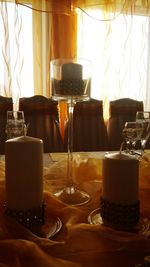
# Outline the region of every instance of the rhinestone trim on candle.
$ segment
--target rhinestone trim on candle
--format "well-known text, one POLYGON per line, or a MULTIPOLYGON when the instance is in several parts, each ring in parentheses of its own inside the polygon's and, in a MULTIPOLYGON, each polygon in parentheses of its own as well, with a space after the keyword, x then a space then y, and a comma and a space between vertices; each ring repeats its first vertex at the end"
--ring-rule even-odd
POLYGON ((7 215, 15 219, 16 219, 16 221, 22 224, 26 227, 30 229, 32 229, 36 227, 40 226, 44 224, 44 213, 45 205, 44 203, 38 207, 33 209, 23 210, 19 210, 11 209, 7 207, 6 206, 6 211, 5 211, 7 215))
POLYGON ((53 80, 53 82, 55 85, 56 90, 55 88, 57 94, 66 95, 80 95, 84 94, 84 88, 87 81, 85 80, 86 81, 79 79, 61 79, 63 80, 58 81, 60 80, 53 80))
POLYGON ((60 82, 60 87, 64 94, 75 95, 79 95, 77 94, 82 95, 84 92, 83 93, 84 89, 84 81, 79 79, 65 79, 67 80, 62 79, 60 82))
POLYGON ((100 211, 101 215, 102 218, 104 222, 112 227, 123 230, 128 229, 132 229, 136 227, 139 221, 140 215, 140 202, 138 201, 137 203, 129 205, 126 205, 116 204, 109 201, 105 200, 101 197, 100 203, 101 207, 100 211))

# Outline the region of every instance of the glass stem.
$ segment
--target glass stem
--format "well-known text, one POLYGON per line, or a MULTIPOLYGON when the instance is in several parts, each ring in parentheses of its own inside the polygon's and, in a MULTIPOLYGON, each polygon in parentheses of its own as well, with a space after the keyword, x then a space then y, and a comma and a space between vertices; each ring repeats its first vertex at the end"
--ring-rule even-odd
POLYGON ((122 142, 120 148, 120 155, 122 153, 124 142, 122 142))
POLYGON ((67 190, 69 194, 74 193, 75 189, 74 187, 73 176, 73 116, 74 106, 74 102, 71 100, 68 104, 68 153, 67 170, 67 190))
POLYGON ((142 154, 143 154, 145 150, 146 140, 142 139, 144 140, 141 140, 141 146, 142 154))

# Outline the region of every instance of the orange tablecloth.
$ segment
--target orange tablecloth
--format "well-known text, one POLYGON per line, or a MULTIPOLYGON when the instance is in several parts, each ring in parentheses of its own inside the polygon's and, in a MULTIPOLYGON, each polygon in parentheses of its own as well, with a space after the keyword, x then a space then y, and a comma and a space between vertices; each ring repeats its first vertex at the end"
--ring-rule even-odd
MULTIPOLYGON (((47 220, 56 214, 61 219, 63 226, 60 232, 51 240, 37 237, 24 227, 4 214, 5 190, 5 183, 4 178, 5 172, 3 163, 1 163, 0 198, 0 266, 27 267, 33 266, 40 267, 82 267, 134 267, 137 263, 142 263, 145 256, 150 254, 150 239, 142 234, 123 232, 117 231, 101 225, 92 225, 88 224, 87 218, 90 212, 99 206, 99 200, 101 192, 101 160, 98 153, 94 154, 84 155, 90 157, 89 161, 83 163, 79 170, 78 175, 82 174, 80 180, 80 187, 84 188, 90 193, 92 198, 91 202, 86 205, 78 207, 74 207, 66 205, 58 200, 52 193, 55 189, 61 187, 64 182, 64 166, 65 162, 64 155, 53 155, 55 160, 59 158, 59 168, 57 162, 45 168, 44 173, 44 186, 45 190, 44 195, 46 206, 45 216, 47 220), (93 175, 89 174, 92 169, 93 175), (60 167, 61 173, 57 171, 60 167), (88 174, 85 170, 89 168, 88 174)), ((150 166, 149 162, 144 161, 140 168, 140 190, 141 218, 145 217, 150 219, 150 166)), ((76 178, 76 181, 79 185, 79 179, 76 178)))

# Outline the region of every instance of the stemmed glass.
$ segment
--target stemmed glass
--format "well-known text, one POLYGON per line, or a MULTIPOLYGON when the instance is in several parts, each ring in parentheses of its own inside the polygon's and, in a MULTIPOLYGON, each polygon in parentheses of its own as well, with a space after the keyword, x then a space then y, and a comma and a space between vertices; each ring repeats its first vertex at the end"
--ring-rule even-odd
POLYGON ((143 124, 143 132, 141 138, 141 143, 142 153, 144 153, 145 147, 148 140, 150 136, 150 112, 148 111, 140 111, 136 113, 136 122, 139 122, 143 124))
POLYGON ((27 128, 26 128, 24 116, 24 112, 22 111, 7 111, 7 120, 6 127, 5 132, 6 130, 6 138, 9 139, 25 135, 26 133, 27 128))
MULTIPOLYGON (((125 143, 127 145, 127 149, 126 152, 129 153, 134 154, 135 150, 135 147, 138 140, 141 140, 141 137, 143 133, 143 123, 140 122, 140 121, 137 121, 133 122, 125 122, 125 123, 122 134, 123 136, 124 141, 123 144, 125 143)), ((121 148, 122 150, 122 147, 121 148)))
POLYGON ((74 106, 76 102, 81 101, 85 101, 89 99, 90 95, 90 86, 89 86, 91 71, 91 65, 89 61, 84 59, 74 58, 69 59, 58 59, 52 60, 50 66, 51 70, 52 92, 52 98, 57 101, 64 101, 67 103, 68 113, 68 141, 67 174, 67 180, 66 187, 59 191, 55 195, 57 196, 64 202, 68 204, 75 205, 80 205, 84 204, 88 202, 90 198, 89 194, 76 188, 73 179, 73 116, 74 106))

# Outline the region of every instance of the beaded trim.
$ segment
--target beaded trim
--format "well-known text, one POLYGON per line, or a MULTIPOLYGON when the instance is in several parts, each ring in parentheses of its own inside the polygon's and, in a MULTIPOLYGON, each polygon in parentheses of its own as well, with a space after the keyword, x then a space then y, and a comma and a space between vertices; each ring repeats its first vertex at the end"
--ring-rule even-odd
POLYGON ((11 209, 6 207, 5 213, 9 216, 15 219, 16 219, 16 221, 22 224, 26 227, 30 229, 34 229, 36 227, 40 226, 44 224, 44 213, 45 205, 43 202, 43 204, 36 208, 25 210, 17 210, 11 209))
POLYGON ((80 95, 84 94, 84 88, 87 81, 85 79, 85 81, 81 79, 63 79, 59 81, 55 80, 56 93, 58 94, 67 95, 80 95))
POLYGON ((136 204, 128 205, 126 205, 116 204, 103 199, 102 196, 100 202, 101 207, 101 211, 100 211, 102 219, 103 219, 104 223, 106 222, 106 224, 113 226, 111 227, 122 229, 122 230, 127 229, 132 229, 136 227, 139 221, 140 215, 140 204, 139 200, 136 204))

